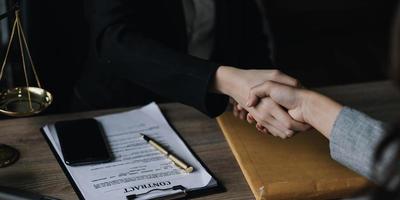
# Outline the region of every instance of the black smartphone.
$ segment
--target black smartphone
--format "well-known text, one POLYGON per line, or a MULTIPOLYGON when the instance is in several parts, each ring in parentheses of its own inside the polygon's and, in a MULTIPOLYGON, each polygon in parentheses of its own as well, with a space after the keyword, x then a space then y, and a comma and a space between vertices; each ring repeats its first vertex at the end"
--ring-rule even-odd
POLYGON ((104 136, 103 130, 101 124, 94 119, 78 119, 80 120, 63 121, 55 123, 55 127, 59 140, 63 156, 66 164, 72 166, 76 166, 108 162, 112 160, 112 157, 108 146, 104 136))

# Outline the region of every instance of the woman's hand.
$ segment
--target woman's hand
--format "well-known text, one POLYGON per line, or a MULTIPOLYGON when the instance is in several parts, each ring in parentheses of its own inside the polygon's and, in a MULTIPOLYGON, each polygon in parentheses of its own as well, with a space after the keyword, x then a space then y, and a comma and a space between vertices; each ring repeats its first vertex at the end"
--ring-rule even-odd
POLYGON ((250 91, 248 101, 246 106, 253 108, 251 114, 247 116, 247 121, 250 123, 257 122, 256 126, 259 131, 264 133, 268 132, 275 136, 283 138, 291 137, 296 132, 292 130, 300 131, 304 131, 310 128, 308 125, 305 125, 306 122, 303 115, 303 108, 302 104, 304 99, 302 89, 277 83, 272 81, 267 81, 253 88, 250 91), (283 124, 288 131, 284 132, 276 129, 271 124, 271 117, 281 122, 293 122, 289 123, 283 124), (295 120, 291 121, 284 118, 288 117, 270 107, 271 104, 275 104, 280 107, 283 106, 290 117, 295 120), (270 110, 270 113, 266 113, 265 110, 270 110))
POLYGON ((247 105, 248 106, 253 108, 252 116, 248 116, 248 121, 250 122, 257 121, 257 128, 262 131, 265 131, 264 127, 268 129, 268 126, 263 126, 269 121, 264 112, 265 108, 264 101, 270 101, 270 99, 287 109, 290 116, 296 121, 306 123, 315 128, 328 138, 329 138, 333 124, 342 107, 340 104, 332 100, 327 97, 315 92, 301 88, 297 88, 271 81, 266 81, 264 83, 252 88, 249 94, 247 105), (251 120, 253 116, 255 120, 251 120))
MULTIPOLYGON (((282 106, 287 109, 290 116, 295 120, 300 122, 307 123, 304 117, 303 113, 304 106, 302 105, 306 102, 305 97, 307 99, 306 90, 285 85, 277 83, 273 81, 267 81, 262 84, 256 86, 251 89, 249 93, 248 100, 246 106, 250 107, 254 107, 256 109, 255 113, 266 109, 259 109, 259 107, 262 107, 265 102, 271 100, 282 106), (264 99, 268 97, 268 100, 264 99)), ((260 116, 263 113, 259 113, 260 116)))

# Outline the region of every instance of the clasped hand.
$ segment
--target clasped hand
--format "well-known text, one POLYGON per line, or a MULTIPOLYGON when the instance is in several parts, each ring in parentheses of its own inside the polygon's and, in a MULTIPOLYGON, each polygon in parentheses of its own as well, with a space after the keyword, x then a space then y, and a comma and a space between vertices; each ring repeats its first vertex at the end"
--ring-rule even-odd
MULTIPOLYGON (((302 88, 297 80, 277 70, 242 70, 233 68, 223 68, 229 71, 224 73, 229 75, 227 81, 232 81, 228 84, 232 88, 225 90, 231 98, 234 115, 251 123, 255 123, 257 128, 260 132, 267 133, 283 138, 291 137, 295 132, 304 131, 310 128, 303 115, 302 104, 302 88)), ((223 83, 219 84, 222 88, 223 83)))

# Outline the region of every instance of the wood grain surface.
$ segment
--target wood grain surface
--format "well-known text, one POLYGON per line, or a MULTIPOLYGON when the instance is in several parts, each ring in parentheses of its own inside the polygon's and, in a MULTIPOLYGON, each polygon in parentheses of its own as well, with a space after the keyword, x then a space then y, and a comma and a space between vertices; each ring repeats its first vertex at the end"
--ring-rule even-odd
MULTIPOLYGON (((14 165, 4 168, 0 168, 0 185, 14 187, 68 200, 77 198, 73 190, 58 164, 39 130, 44 124, 62 120, 90 117, 127 110, 130 108, 106 110, 72 114, 43 116, 0 121, 0 142, 16 147, 21 153, 21 158, 14 165)), ((164 114, 173 126, 182 136, 210 169, 222 182, 228 192, 206 196, 199 199, 214 199, 245 200, 254 198, 242 174, 238 165, 215 120, 209 118, 192 108, 181 104, 173 103, 160 105, 164 114)), ((385 121, 390 121, 397 118, 400 110, 400 93, 388 82, 374 82, 361 84, 323 88, 317 90, 347 105, 354 107, 385 121)))

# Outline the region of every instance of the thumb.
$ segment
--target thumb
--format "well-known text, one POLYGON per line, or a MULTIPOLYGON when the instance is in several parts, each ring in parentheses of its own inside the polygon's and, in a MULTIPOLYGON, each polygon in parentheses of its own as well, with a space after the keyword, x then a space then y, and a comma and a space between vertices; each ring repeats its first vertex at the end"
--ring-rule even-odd
POLYGON ((305 122, 301 111, 299 109, 295 109, 293 110, 289 110, 288 113, 294 120, 304 123, 305 122))
POLYGON ((271 83, 269 82, 268 81, 256 86, 255 85, 252 89, 251 87, 248 98, 246 105, 246 106, 251 107, 257 105, 260 99, 260 98, 267 97, 269 93, 268 89, 269 87, 267 86, 271 83))
POLYGON ((258 104, 259 100, 259 97, 254 95, 249 95, 246 105, 248 107, 252 107, 258 104))

